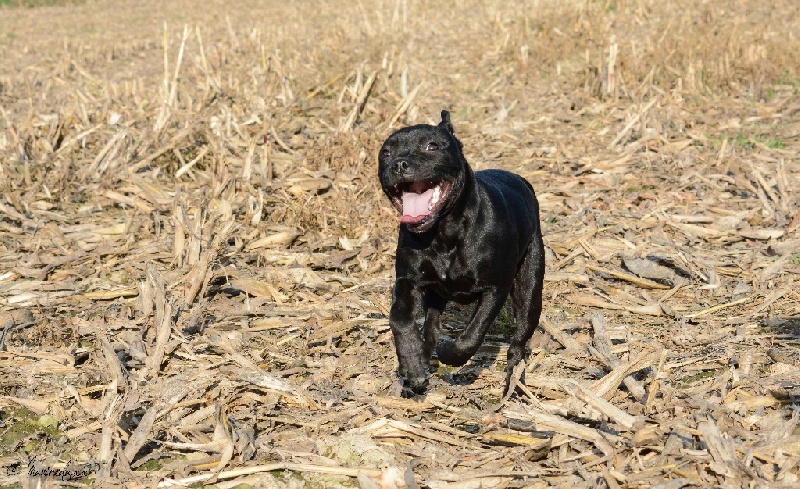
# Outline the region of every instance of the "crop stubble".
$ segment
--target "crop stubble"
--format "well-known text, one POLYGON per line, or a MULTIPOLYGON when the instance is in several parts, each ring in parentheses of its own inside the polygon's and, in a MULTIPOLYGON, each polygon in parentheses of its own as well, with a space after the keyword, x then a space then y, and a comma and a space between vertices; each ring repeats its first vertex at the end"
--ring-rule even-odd
MULTIPOLYGON (((22 450, 55 461, 98 460, 97 482, 135 487, 216 480, 221 488, 234 484, 462 487, 577 487, 794 486, 799 479, 800 313, 795 285, 800 268, 800 157, 800 17, 793 2, 558 2, 388 1, 246 2, 94 3, 31 9, 0 9, 0 291, 2 440, 0 465, 10 469, 22 450), (458 372, 440 367, 427 398, 415 402, 391 396, 395 358, 387 322, 397 218, 376 184, 375 153, 393 127, 434 120, 442 108, 449 109, 473 167, 517 170, 532 182, 540 199, 548 260, 543 331, 535 336, 522 396, 499 399, 505 345, 502 319, 475 360, 458 372), (20 439, 4 436, 30 416, 42 424, 55 417, 59 433, 35 428, 20 439)), ((468 311, 455 310, 444 321, 448 333, 468 311)), ((20 481, 21 472, 8 469, 0 483, 20 481)))

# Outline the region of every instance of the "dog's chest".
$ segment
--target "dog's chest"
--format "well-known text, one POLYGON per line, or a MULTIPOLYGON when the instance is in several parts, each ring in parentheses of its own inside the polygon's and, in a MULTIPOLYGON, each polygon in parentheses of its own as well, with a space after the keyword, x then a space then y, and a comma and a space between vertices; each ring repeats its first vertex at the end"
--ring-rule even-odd
POLYGON ((467 264, 462 256, 455 250, 450 250, 446 252, 438 253, 428 261, 423 269, 423 281, 428 284, 440 295, 448 300, 459 302, 471 302, 480 295, 483 288, 480 278, 475 269, 467 264))

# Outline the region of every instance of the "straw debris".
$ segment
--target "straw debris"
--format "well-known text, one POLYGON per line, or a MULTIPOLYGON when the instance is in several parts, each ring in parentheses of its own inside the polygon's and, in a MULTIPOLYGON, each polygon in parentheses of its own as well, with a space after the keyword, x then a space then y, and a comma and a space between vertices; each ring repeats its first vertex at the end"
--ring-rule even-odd
MULTIPOLYGON (((29 464, 97 464, 97 471, 74 483, 115 487, 395 487, 797 487, 800 482, 800 298, 797 285, 800 272, 800 37, 796 2, 544 1, 408 0, 199 4, 180 1, 163 3, 15 2, 0 6, 0 398, 0 486, 28 484, 29 464), (377 150, 393 128, 434 121, 442 108, 450 110, 467 158, 476 169, 503 168, 525 175, 537 191, 547 252, 544 316, 527 364, 515 374, 517 395, 501 399, 510 314, 504 313, 473 360, 458 370, 439 365, 424 399, 399 399, 389 318, 397 215, 380 190, 375 173, 377 150)), ((471 311, 453 306, 444 314, 442 334, 454 335, 471 311)))

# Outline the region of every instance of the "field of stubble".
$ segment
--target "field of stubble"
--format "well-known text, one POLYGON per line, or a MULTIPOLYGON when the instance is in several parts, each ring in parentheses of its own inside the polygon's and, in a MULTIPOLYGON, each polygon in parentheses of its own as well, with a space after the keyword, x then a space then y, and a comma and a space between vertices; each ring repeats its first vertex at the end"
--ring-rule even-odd
MULTIPOLYGON (((800 482, 800 135, 800 15, 795 1, 494 1, 453 0, 174 2, 91 1, 36 7, 0 4, 0 487, 55 483, 30 478, 31 467, 90 468, 67 482, 75 486, 357 487, 366 488, 595 487, 796 487, 800 482), (413 123, 436 122, 441 109, 448 109, 472 167, 515 170, 534 184, 541 206, 547 256, 544 319, 532 341, 523 394, 501 400, 508 315, 503 313, 474 361, 460 369, 438 367, 427 396, 412 401, 392 396, 396 362, 388 318, 398 215, 381 193, 376 174, 378 146, 394 129, 413 123)), ((470 311, 454 309, 445 317, 444 334, 455 334, 470 311)))

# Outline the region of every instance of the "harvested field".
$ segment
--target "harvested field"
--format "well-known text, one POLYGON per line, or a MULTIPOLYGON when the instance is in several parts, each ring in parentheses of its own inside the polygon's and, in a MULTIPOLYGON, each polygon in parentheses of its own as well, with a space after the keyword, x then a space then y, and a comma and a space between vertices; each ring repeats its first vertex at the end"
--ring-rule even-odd
MULTIPOLYGON (((317 2, 88 1, 35 8, 0 6, 0 487, 60 483, 28 475, 42 468, 72 469, 68 484, 135 487, 422 487, 434 489, 496 487, 798 487, 800 480, 800 70, 800 11, 795 0, 626 1, 324 0, 317 2), (503 314, 477 356, 464 368, 438 367, 427 396, 411 400, 397 398, 396 359, 388 322, 398 215, 378 188, 377 149, 392 130, 413 123, 438 121, 440 109, 448 109, 472 167, 512 169, 529 179, 538 193, 548 254, 544 315, 518 396, 501 400, 508 315, 503 314)), ((453 309, 446 317, 443 334, 454 334, 470 311, 453 309)))

